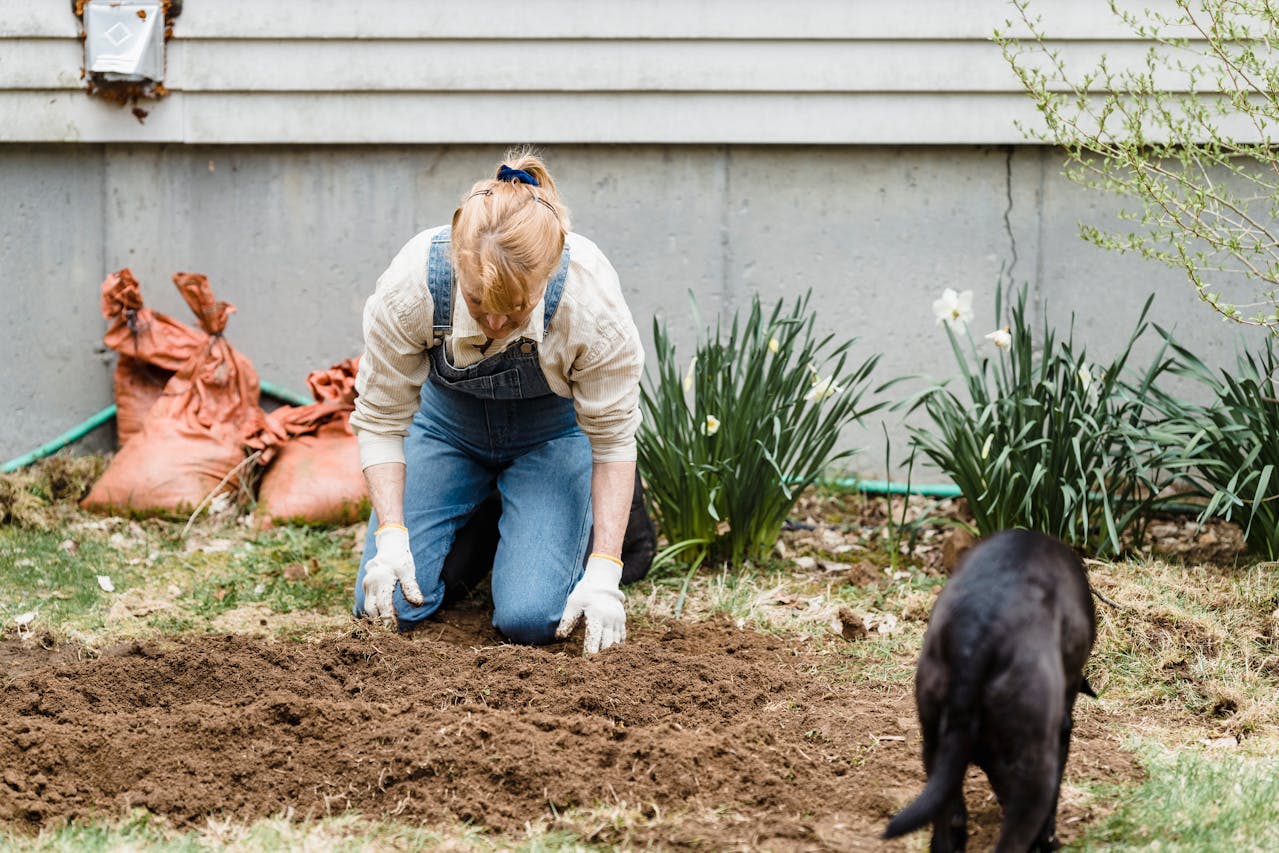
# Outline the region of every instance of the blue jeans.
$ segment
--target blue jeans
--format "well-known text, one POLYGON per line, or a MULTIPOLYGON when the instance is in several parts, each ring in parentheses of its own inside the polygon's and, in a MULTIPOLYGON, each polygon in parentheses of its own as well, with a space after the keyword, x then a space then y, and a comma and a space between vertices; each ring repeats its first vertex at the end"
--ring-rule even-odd
MULTIPOLYGON (((405 517, 419 585, 425 600, 419 607, 408 603, 397 585, 393 601, 401 631, 414 627, 440 608, 445 593, 441 570, 458 530, 496 485, 502 501, 498 544, 491 579, 495 627, 510 640, 524 644, 551 643, 569 594, 582 575, 591 528, 591 452, 588 439, 577 424, 572 401, 552 395, 512 400, 481 399, 428 381, 423 386, 421 407, 411 425, 405 443, 406 462, 405 517)), ((376 516, 370 522, 362 563, 355 584, 354 613, 363 615, 365 565, 375 553, 376 516)))

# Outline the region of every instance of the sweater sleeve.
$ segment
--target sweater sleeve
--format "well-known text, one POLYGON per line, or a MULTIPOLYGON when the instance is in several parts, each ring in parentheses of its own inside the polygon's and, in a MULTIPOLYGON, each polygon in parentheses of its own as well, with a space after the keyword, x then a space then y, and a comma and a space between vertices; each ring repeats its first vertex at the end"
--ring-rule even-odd
POLYGON ((404 462, 403 441, 417 408, 420 388, 429 375, 430 363, 426 351, 432 340, 433 303, 426 282, 426 258, 433 232, 424 232, 405 245, 380 278, 375 291, 366 302, 363 313, 364 353, 361 359, 356 381, 357 396, 350 423, 358 438, 362 468, 386 462, 404 462))
POLYGON ((573 398, 578 423, 590 441, 594 462, 634 461, 637 457, 635 438, 640 422, 639 389, 644 361, 642 342, 622 292, 617 273, 600 250, 586 238, 573 233, 573 262, 563 300, 553 326, 558 328, 549 378, 559 373, 566 381, 565 395, 573 398))
POLYGON ((590 440, 593 460, 597 462, 634 461, 637 456, 635 436, 641 420, 639 405, 639 385, 643 367, 643 348, 634 324, 620 319, 615 322, 600 323, 594 344, 574 365, 570 372, 575 410, 579 424, 590 440))

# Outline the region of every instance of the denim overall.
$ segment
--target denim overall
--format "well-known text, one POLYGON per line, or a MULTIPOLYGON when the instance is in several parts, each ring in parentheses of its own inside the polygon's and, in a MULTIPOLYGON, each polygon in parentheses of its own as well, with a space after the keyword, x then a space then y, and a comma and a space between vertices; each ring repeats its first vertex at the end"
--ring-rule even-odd
MULTIPOLYGON (((435 339, 428 351, 432 370, 421 390, 421 403, 405 438, 406 470, 404 512, 418 582, 425 600, 421 606, 409 605, 397 584, 393 600, 401 630, 413 627, 439 609, 445 592, 440 572, 457 532, 496 484, 502 503, 498 544, 492 573, 493 623, 507 638, 526 645, 551 642, 570 591, 581 577, 592 524, 590 497, 592 465, 590 443, 578 425, 572 401, 553 394, 539 365, 536 340, 520 339, 498 354, 461 369, 450 364, 446 342, 451 330, 454 284, 448 227, 432 239, 426 276, 434 304, 435 339)), ((569 264, 567 245, 559 268, 546 285, 543 330, 550 324, 561 298, 569 264)), ((375 552, 376 516, 370 522, 363 560, 355 586, 354 613, 363 615, 365 565, 375 552)))

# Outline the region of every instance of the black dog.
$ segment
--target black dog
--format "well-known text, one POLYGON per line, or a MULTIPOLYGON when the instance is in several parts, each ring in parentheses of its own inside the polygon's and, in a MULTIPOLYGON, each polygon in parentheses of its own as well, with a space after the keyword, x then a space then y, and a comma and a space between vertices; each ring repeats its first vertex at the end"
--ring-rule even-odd
POLYGON ((1006 531, 991 535, 965 554, 933 608, 917 670, 916 701, 923 738, 923 758, 928 781, 921 795, 892 819, 883 837, 892 838, 933 823, 932 853, 965 849, 967 834, 962 786, 967 765, 974 762, 985 771, 1004 811, 996 850, 1002 853, 1056 850, 1055 817, 1062 773, 1068 756, 1073 707, 1078 694, 1095 695, 1081 672, 1095 638, 1095 615, 1084 567, 1072 550, 1052 537, 1028 531, 1006 531))

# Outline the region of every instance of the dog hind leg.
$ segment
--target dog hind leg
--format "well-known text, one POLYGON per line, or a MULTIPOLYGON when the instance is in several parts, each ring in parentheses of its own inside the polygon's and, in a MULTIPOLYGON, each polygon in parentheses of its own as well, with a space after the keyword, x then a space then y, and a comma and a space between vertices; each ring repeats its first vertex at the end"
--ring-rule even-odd
POLYGON ((1025 853, 1029 850, 1038 850, 1042 832, 1052 818, 1059 775, 1055 737, 1049 742, 1043 743, 1042 748, 1036 751, 1041 758, 1031 766, 992 768, 995 772, 988 774, 1004 811, 995 853, 1025 853))
POLYGON ((965 853, 967 840, 967 811, 961 788, 943 807, 934 818, 932 838, 930 844, 930 853, 965 853))
POLYGON ((1060 848, 1060 844, 1056 837, 1055 828, 1056 814, 1060 795, 1061 783, 1068 758, 1073 728, 1073 712, 1074 696, 1068 696, 1059 734, 1059 756, 1052 800, 1052 807, 1032 849, 1037 853, 1050 853, 1060 848))

